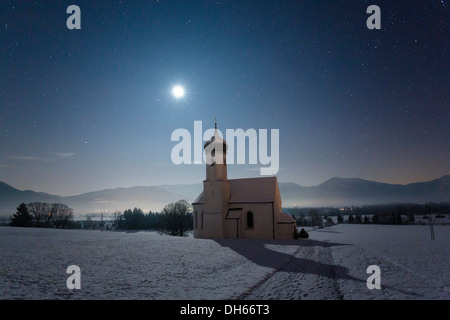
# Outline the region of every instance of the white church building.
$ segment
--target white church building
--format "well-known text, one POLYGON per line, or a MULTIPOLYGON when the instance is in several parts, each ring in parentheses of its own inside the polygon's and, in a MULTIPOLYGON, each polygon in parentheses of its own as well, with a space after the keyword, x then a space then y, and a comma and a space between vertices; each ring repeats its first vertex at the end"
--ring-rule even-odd
POLYGON ((207 159, 206 170, 206 178, 203 182, 203 191, 193 203, 194 217, 194 238, 201 238, 216 239, 225 238, 270 239, 293 239, 296 232, 296 221, 289 215, 282 211, 282 204, 278 184, 276 177, 236 179, 228 179, 226 160, 227 143, 219 136, 216 123, 216 129, 213 137, 204 144, 207 159), (222 159, 222 161, 215 160, 222 159))

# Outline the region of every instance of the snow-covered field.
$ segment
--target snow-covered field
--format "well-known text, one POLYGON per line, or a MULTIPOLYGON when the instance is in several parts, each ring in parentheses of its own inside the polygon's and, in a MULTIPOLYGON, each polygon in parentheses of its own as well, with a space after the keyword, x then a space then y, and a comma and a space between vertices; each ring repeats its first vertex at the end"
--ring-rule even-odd
POLYGON ((110 232, 75 230, 33 229, 0 227, 0 299, 184 299, 188 300, 207 299, 438 299, 450 299, 449 262, 450 235, 449 227, 435 226, 436 241, 430 241, 429 226, 351 225, 338 225, 310 232, 310 239, 278 241, 224 239, 220 240, 203 240, 190 237, 180 238, 160 235, 155 232, 110 232), (366 285, 367 277, 366 270, 369 265, 378 265, 381 269, 381 290, 369 290, 366 285), (65 271, 69 265, 78 265, 81 270, 81 290, 67 290, 66 281, 69 276, 65 271))

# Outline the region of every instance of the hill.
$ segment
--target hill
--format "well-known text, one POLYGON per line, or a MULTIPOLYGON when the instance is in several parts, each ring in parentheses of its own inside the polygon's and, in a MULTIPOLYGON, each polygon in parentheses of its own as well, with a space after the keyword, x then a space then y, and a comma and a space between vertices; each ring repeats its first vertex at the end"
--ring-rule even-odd
MULTIPOLYGON (((450 201, 450 174, 435 180, 404 185, 383 183, 355 178, 344 178, 334 177, 316 186, 307 187, 292 183, 279 183, 280 191, 284 207, 303 206, 335 206, 380 204, 397 202, 417 203, 450 201)), ((22 202, 26 203, 36 201, 53 203, 58 202, 65 203, 74 209, 76 214, 91 213, 102 211, 112 212, 117 210, 122 211, 128 208, 140 207, 145 211, 160 211, 166 204, 182 199, 192 202, 200 194, 203 184, 177 185, 142 186, 123 188, 108 189, 86 193, 74 196, 65 197, 27 190, 23 191, 14 188, 4 182, 0 182, 0 215, 11 215, 17 206, 22 202)))

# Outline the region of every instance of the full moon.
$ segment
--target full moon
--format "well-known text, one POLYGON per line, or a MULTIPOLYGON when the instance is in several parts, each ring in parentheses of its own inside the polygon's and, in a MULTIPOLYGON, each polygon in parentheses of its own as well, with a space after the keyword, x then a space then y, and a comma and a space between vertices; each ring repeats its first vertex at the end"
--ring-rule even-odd
POLYGON ((183 87, 178 85, 174 87, 173 86, 172 92, 173 96, 177 99, 183 98, 185 94, 185 91, 183 87))

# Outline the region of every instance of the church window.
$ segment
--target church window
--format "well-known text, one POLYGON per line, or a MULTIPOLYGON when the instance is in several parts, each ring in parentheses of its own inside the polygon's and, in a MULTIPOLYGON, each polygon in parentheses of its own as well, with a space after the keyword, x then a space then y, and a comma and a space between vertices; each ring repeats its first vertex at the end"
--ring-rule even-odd
POLYGON ((250 210, 248 213, 247 211, 247 228, 249 229, 253 229, 254 225, 253 214, 250 210))

